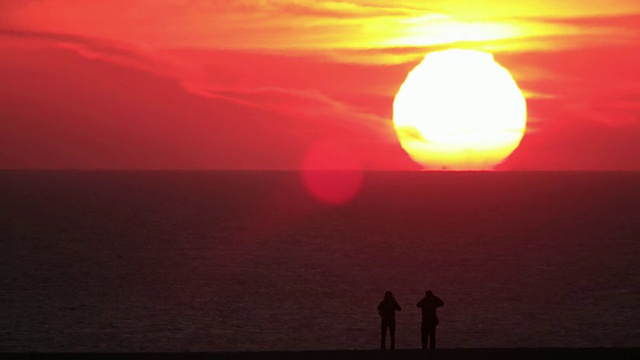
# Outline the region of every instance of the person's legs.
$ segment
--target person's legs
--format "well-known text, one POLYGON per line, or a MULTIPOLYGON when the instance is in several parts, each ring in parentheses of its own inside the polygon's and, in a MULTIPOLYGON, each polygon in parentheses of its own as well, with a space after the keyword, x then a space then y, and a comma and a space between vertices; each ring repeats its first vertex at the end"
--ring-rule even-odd
POLYGON ((390 336, 390 349, 395 349, 395 321, 394 321, 389 324, 390 336))
POLYGON ((421 343, 422 349, 427 349, 428 339, 429 331, 428 333, 428 328, 426 324, 422 323, 421 328, 421 343))
POLYGON ((436 328, 435 326, 430 329, 430 335, 429 333, 430 341, 430 347, 431 349, 435 349, 436 347, 436 328))
POLYGON ((381 324, 381 340, 380 345, 381 349, 386 349, 386 332, 388 325, 385 321, 382 321, 381 324))

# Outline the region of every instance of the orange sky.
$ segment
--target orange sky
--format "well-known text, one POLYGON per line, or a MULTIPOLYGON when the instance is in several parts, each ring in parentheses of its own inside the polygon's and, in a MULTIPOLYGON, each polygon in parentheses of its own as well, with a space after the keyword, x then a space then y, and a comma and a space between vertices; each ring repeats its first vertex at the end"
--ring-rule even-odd
POLYGON ((497 169, 510 170, 640 170, 640 2, 635 0, 495 1, 392 1, 195 0, 93 1, 55 0, 0 1, 0 168, 113 168, 300 169, 309 151, 323 143, 339 144, 366 169, 419 169, 399 146, 391 121, 392 98, 407 74, 429 50, 460 47, 491 51, 502 65, 509 69, 527 97, 529 127, 519 148, 497 169))

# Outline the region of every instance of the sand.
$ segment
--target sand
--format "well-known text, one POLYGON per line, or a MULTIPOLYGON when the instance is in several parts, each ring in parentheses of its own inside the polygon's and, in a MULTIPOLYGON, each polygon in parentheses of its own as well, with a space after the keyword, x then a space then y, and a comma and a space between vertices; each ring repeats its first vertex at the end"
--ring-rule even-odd
POLYGON ((17 358, 30 359, 49 359, 53 358, 84 359, 178 359, 197 360, 201 359, 214 360, 218 359, 241 360, 269 360, 273 359, 292 360, 318 360, 322 359, 367 360, 411 360, 415 359, 428 360, 455 360, 478 359, 482 360, 543 359, 569 359, 573 360, 590 359, 624 359, 635 360, 640 359, 640 348, 527 348, 499 349, 486 348, 482 349, 452 349, 420 350, 411 349, 389 350, 346 350, 324 351, 284 351, 262 352, 224 352, 202 353, 116 353, 103 354, 81 353, 58 353, 0 354, 1 359, 17 358))

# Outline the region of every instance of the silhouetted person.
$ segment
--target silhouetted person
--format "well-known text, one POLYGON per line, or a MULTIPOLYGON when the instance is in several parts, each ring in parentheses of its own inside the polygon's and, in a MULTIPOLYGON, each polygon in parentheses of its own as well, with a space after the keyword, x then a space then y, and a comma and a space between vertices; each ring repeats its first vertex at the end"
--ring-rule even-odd
POLYGON ((390 337, 390 350, 395 348, 395 311, 401 311, 401 308, 395 299, 391 291, 387 291, 384 296, 384 298, 377 307, 378 312, 381 317, 381 349, 386 349, 386 334, 388 328, 390 337))
POLYGON ((434 295, 431 290, 425 292, 425 297, 418 302, 416 306, 422 308, 422 318, 421 335, 422 349, 427 349, 427 343, 432 350, 436 347, 436 339, 435 335, 436 331, 436 326, 440 323, 436 315, 436 308, 444 306, 444 302, 438 297, 434 295))

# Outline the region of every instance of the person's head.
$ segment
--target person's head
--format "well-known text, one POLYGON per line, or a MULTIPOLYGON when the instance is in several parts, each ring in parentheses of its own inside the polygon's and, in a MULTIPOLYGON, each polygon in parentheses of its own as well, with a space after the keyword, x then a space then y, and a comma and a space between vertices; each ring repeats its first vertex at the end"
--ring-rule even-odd
POLYGON ((427 290, 425 294, 426 297, 432 297, 434 296, 432 291, 431 290, 427 290))
POLYGON ((387 291, 384 296, 384 300, 391 300, 393 299, 393 295, 391 291, 387 291))

